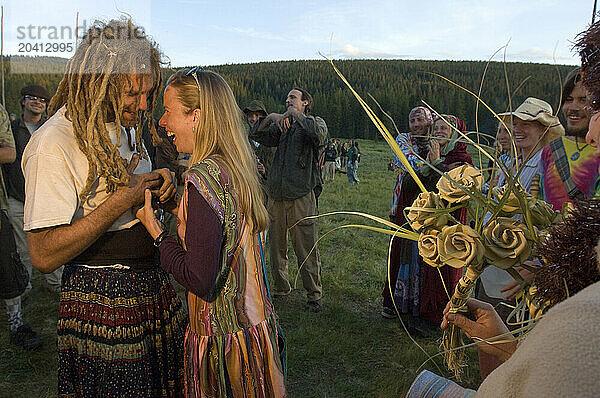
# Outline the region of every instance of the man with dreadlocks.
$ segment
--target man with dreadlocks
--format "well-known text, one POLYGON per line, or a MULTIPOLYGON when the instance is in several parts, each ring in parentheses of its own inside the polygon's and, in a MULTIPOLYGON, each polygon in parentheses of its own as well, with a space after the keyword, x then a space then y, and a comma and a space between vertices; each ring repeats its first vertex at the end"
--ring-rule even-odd
POLYGON ((159 268, 152 239, 136 219, 132 208, 144 202, 144 189, 150 189, 161 203, 172 202, 175 191, 172 174, 165 169, 151 172, 151 164, 140 138, 142 121, 147 122, 153 136, 157 138, 151 116, 162 82, 160 72, 161 56, 156 45, 148 39, 140 28, 125 20, 115 20, 105 23, 96 22, 82 39, 50 104, 50 118, 32 137, 24 152, 22 162, 25 178, 26 196, 24 220, 33 265, 42 272, 50 272, 65 263, 58 326, 58 393, 59 397, 122 396, 149 397, 172 397, 181 395, 183 375, 182 350, 186 316, 166 273, 159 268))

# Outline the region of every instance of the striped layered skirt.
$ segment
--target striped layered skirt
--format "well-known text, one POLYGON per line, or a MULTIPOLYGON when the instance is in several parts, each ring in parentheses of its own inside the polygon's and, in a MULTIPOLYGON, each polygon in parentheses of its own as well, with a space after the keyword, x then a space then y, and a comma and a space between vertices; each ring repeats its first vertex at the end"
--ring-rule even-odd
POLYGON ((242 398, 287 398, 285 383, 285 343, 274 314, 258 324, 231 334, 207 336, 197 335, 189 326, 186 336, 186 350, 185 357, 186 381, 185 398, 237 397, 242 398))
POLYGON ((166 273, 160 267, 141 272, 109 268, 93 269, 71 265, 64 268, 58 326, 58 397, 177 397, 183 395, 183 348, 187 317, 166 273))

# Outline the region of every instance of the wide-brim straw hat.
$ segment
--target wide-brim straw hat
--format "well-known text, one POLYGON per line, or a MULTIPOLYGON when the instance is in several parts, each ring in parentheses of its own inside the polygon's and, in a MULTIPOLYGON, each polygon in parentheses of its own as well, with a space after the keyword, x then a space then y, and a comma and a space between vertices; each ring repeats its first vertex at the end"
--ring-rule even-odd
POLYGON ((544 101, 533 97, 529 97, 513 112, 502 113, 498 115, 505 121, 509 120, 511 115, 519 119, 526 121, 536 121, 548 129, 542 140, 544 143, 548 143, 557 138, 565 135, 565 131, 558 117, 554 115, 551 105, 544 101))

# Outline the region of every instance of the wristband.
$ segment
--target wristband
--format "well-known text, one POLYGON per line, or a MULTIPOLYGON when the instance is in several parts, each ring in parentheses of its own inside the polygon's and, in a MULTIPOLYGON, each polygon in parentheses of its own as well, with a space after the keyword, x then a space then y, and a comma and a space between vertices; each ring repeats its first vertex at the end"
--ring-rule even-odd
POLYGON ((167 237, 168 237, 168 233, 165 229, 165 231, 162 231, 160 235, 158 235, 153 244, 154 244, 155 247, 159 247, 162 241, 167 237))

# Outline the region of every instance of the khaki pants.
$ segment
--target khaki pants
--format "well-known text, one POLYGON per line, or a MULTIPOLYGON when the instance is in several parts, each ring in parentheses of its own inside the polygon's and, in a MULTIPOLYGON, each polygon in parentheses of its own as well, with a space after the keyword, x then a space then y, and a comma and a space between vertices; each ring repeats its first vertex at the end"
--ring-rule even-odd
POLYGON ((321 273, 321 263, 317 247, 308 255, 318 238, 318 232, 315 218, 295 223, 307 216, 317 214, 316 199, 313 191, 312 191, 303 197, 293 200, 276 201, 269 199, 268 207, 271 223, 269 230, 270 240, 270 259, 272 271, 274 294, 286 294, 290 292, 291 288, 288 278, 287 235, 288 227, 293 248, 297 258, 303 285, 307 293, 307 300, 312 301, 319 300, 322 296, 321 273))
POLYGON ((335 175, 335 162, 331 161, 326 161, 324 164, 324 168, 322 174, 322 179, 325 181, 332 180, 333 182, 335 175))

